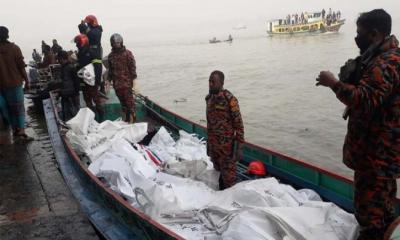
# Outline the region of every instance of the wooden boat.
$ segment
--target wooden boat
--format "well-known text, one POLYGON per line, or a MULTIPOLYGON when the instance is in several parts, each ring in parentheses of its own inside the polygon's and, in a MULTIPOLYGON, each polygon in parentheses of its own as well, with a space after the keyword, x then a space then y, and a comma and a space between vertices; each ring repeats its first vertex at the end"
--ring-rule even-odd
POLYGON ((272 20, 267 23, 267 33, 270 35, 291 35, 296 34, 315 33, 338 32, 341 26, 345 24, 345 19, 332 20, 328 20, 322 17, 320 12, 311 13, 307 14, 309 20, 301 22, 302 21, 287 23, 285 19, 280 19, 272 20))
POLYGON ((211 44, 216 43, 220 43, 221 41, 222 40, 217 40, 214 36, 214 38, 209 40, 210 45, 211 44))
POLYGON ((46 68, 37 68, 36 65, 31 65, 27 75, 28 75, 28 87, 24 92, 26 99, 31 99, 34 105, 35 109, 39 112, 43 113, 43 109, 42 100, 49 98, 49 92, 60 87, 61 81, 60 74, 61 68, 60 64, 53 64, 46 68))
MULTIPOLYGON (((55 93, 51 93, 51 98, 44 101, 45 114, 49 132, 56 157, 65 180, 69 186, 71 191, 81 204, 83 210, 96 228, 107 239, 183 239, 182 237, 172 232, 137 209, 133 207, 122 197, 110 189, 87 169, 87 165, 78 156, 72 148, 68 140, 63 134, 62 123, 59 116, 55 93)), ((249 179, 245 173, 247 165, 254 160, 261 160, 268 169, 269 174, 277 178, 282 182, 289 184, 297 188, 309 188, 318 192, 323 199, 336 204, 349 212, 353 212, 353 185, 352 180, 321 168, 270 149, 246 142, 243 147, 243 154, 238 165, 238 179, 249 179)), ((201 137, 207 138, 206 129, 198 124, 167 110, 158 104, 143 96, 136 96, 136 108, 138 121, 145 121, 155 125, 162 125, 172 130, 182 129, 190 133, 194 133, 201 137)), ((118 118, 121 114, 120 106, 116 97, 110 96, 106 106, 106 117, 111 120, 118 118)), ((394 231, 395 225, 391 230, 398 235, 398 231, 394 231)), ((399 203, 396 210, 399 210, 399 203)))

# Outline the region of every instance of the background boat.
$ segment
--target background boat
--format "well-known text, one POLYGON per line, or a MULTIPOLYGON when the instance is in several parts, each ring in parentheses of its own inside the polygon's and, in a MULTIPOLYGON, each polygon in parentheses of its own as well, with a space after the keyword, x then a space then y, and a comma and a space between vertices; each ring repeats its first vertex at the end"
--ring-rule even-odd
POLYGON ((294 34, 315 33, 338 32, 341 26, 345 24, 345 19, 331 19, 323 18, 321 12, 317 12, 313 13, 308 13, 307 21, 294 20, 292 19, 289 24, 285 19, 280 19, 272 20, 267 23, 267 33, 270 35, 290 35, 294 34))

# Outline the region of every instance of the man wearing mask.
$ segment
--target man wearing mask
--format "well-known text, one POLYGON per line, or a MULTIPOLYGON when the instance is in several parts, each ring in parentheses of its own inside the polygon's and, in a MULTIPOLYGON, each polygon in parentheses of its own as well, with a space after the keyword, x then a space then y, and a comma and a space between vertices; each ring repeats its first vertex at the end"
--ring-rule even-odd
MULTIPOLYGON (((12 126, 14 138, 14 142, 19 143, 25 143, 34 139, 25 133, 25 111, 24 104, 23 81, 27 86, 28 80, 25 69, 26 65, 24 61, 24 58, 19 47, 13 43, 8 41, 9 36, 9 32, 7 28, 3 26, 0 26, 0 95, 4 100, 12 126)), ((7 115, 3 113, 2 115, 7 115)))
POLYGON ((101 39, 103 30, 101 25, 99 25, 97 18, 93 15, 88 15, 78 26, 80 33, 88 36, 89 42, 89 46, 92 58, 91 61, 94 67, 95 75, 96 86, 101 87, 102 92, 104 93, 103 84, 101 83, 102 77, 102 58, 103 52, 101 44, 101 39))
POLYGON ((354 201, 355 215, 360 225, 360 235, 358 239, 383 239, 384 233, 396 216, 394 207, 397 188, 396 179, 400 177, 400 92, 400 52, 397 39, 391 33, 391 16, 381 8, 366 13, 362 13, 357 21, 357 36, 355 40, 360 52, 356 64, 347 63, 344 68, 350 68, 352 73, 341 72, 339 81, 329 71, 322 71, 317 79, 317 85, 329 87, 333 90, 339 100, 345 104, 347 108, 346 114, 349 118, 348 123, 348 130, 343 148, 343 161, 345 165, 354 170, 354 201))
POLYGON ((124 120, 129 123, 133 123, 136 119, 135 110, 135 101, 133 95, 133 81, 137 78, 136 69, 136 64, 135 59, 131 51, 127 50, 123 44, 123 39, 121 35, 116 33, 111 36, 110 41, 112 47, 112 51, 108 56, 108 64, 109 66, 108 79, 113 82, 113 86, 115 90, 116 94, 120 101, 124 115, 124 120))
POLYGON ((206 103, 207 131, 208 136, 207 147, 207 151, 213 164, 215 169, 220 172, 219 187, 222 190, 233 186, 236 182, 236 173, 237 155, 241 145, 244 141, 244 129, 238 102, 231 92, 223 88, 224 82, 224 74, 220 71, 213 71, 209 78, 209 94, 205 97, 206 103))

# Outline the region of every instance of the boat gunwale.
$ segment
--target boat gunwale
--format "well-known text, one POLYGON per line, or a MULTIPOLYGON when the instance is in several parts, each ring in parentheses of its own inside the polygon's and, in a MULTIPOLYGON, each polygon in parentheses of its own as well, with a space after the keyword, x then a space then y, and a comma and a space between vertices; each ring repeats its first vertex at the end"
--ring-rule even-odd
MULTIPOLYGON (((318 173, 324 174, 328 176, 348 184, 354 186, 354 180, 344 176, 331 172, 328 170, 316 165, 308 163, 303 160, 297 159, 284 154, 274 150, 252 143, 245 141, 244 144, 254 148, 262 152, 266 152, 266 153, 280 157, 284 159, 301 165, 307 168, 314 170, 318 173)), ((206 130, 206 127, 203 126, 176 113, 170 111, 163 107, 155 101, 150 99, 146 96, 140 95, 147 101, 149 101, 154 104, 163 111, 173 115, 180 118, 181 120, 186 121, 194 126, 203 130, 206 130)), ((396 197, 397 208, 400 208, 400 198, 396 197)))
MULTIPOLYGON (((353 184, 353 180, 347 177, 343 176, 333 173, 328 170, 316 165, 308 163, 303 160, 297 159, 284 154, 274 150, 252 143, 245 141, 244 143, 249 146, 257 149, 263 152, 266 152, 273 155, 276 155, 290 161, 295 162, 304 166, 325 174, 326 174, 337 179, 345 181, 347 183, 353 184)), ((186 118, 178 114, 172 112, 163 107, 155 101, 151 100, 147 97, 144 98, 148 101, 151 101, 164 111, 168 113, 176 116, 183 120, 188 122, 203 130, 207 130, 205 129, 207 128, 186 118)))
MULTIPOLYGON (((65 135, 61 135, 61 138, 68 152, 72 158, 90 179, 101 188, 104 192, 124 206, 127 209, 136 214, 143 220, 148 221, 152 225, 157 228, 161 231, 174 238, 180 240, 186 239, 181 236, 170 230, 149 216, 137 209, 132 206, 124 199, 118 194, 111 189, 107 187, 104 183, 99 180, 98 177, 91 173, 88 169, 82 162, 80 158, 73 148, 69 141, 65 135)), ((54 95, 50 92, 50 97, 56 119, 60 121, 59 115, 53 99, 54 95)))

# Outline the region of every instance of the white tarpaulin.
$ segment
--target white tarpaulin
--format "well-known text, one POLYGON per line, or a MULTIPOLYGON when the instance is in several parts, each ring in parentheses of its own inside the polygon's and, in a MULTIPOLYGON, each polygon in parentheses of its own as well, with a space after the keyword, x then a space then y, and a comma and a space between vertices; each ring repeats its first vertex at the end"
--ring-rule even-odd
POLYGON ((147 123, 140 123, 130 124, 120 121, 111 121, 107 120, 99 124, 94 120, 95 114, 88 108, 81 108, 77 115, 67 122, 67 126, 72 130, 67 132, 67 136, 73 148, 77 150, 78 153, 87 155, 91 161, 95 161, 117 141, 121 139, 125 139, 131 143, 135 143, 141 141, 147 134, 147 123))
POLYGON ((90 171, 108 183, 111 189, 125 197, 134 206, 173 231, 188 239, 246 239, 318 240, 351 240, 356 238, 358 227, 355 217, 331 203, 323 202, 315 192, 309 189, 297 190, 288 185, 281 184, 275 177, 241 182, 230 188, 223 191, 215 191, 211 185, 218 183, 218 178, 206 153, 205 143, 194 136, 180 131, 180 138, 176 143, 165 128, 161 128, 151 141, 149 147, 136 144, 147 132, 147 124, 129 125, 118 121, 96 124, 90 113, 84 112, 86 116, 77 116, 89 122, 81 122, 76 119, 70 123, 71 130, 66 134, 76 149, 91 157, 92 163, 89 167, 90 171), (103 143, 98 142, 106 138, 103 143))

